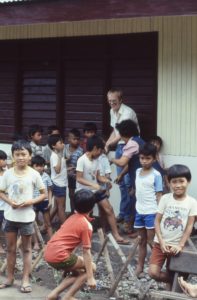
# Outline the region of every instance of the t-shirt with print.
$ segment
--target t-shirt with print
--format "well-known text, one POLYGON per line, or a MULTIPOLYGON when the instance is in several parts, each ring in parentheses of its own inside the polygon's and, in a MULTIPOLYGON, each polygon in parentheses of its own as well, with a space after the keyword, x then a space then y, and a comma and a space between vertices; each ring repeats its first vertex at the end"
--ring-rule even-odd
POLYGON ((136 170, 136 182, 135 180, 136 188, 136 200, 137 198, 136 205, 136 209, 139 214, 155 214, 157 211, 157 205, 156 192, 162 192, 163 188, 162 187, 162 178, 159 172, 157 171, 153 168, 151 170, 147 175, 143 175, 142 177, 141 173, 140 175, 142 168, 140 168, 136 170))
POLYGON ((47 244, 46 249, 45 247, 44 257, 47 262, 61 262, 68 258, 73 251, 78 245, 82 244, 82 248, 91 249, 92 226, 89 221, 93 219, 91 219, 85 215, 79 213, 75 213, 65 221, 61 227, 53 236, 47 244))
MULTIPOLYGON (((45 187, 45 189, 48 195, 48 188, 53 186, 50 176, 45 172, 44 171, 41 175, 41 177, 45 187)), ((36 188, 34 189, 33 198, 34 198, 38 197, 40 194, 39 190, 36 188)), ((48 201, 48 196, 47 198, 43 201, 48 201)))
POLYGON ((60 173, 56 173, 54 167, 56 167, 59 161, 59 158, 57 154, 53 150, 50 158, 51 174, 51 179, 54 184, 60 187, 64 187, 67 186, 67 173, 66 162, 64 157, 61 158, 61 166, 60 173))
MULTIPOLYGON (((17 203, 21 203, 27 200, 33 199, 33 192, 36 187, 40 191, 45 189, 42 179, 39 173, 35 170, 30 167, 27 167, 26 174, 21 176, 15 173, 14 168, 9 168, 11 169, 6 170, 2 177, 2 181, 0 183, 0 190, 7 193, 9 198, 13 200, 17 203)), ((32 206, 21 208, 13 209, 9 204, 4 213, 4 216, 6 220, 17 222, 25 222, 23 223, 32 222, 35 220, 35 213, 32 206)))
MULTIPOLYGON (((188 216, 197 216, 197 200, 187 195, 184 200, 179 201, 174 198, 172 193, 169 193, 162 196, 159 203, 157 212, 163 215, 160 224, 160 228, 162 237, 167 244, 171 245, 175 245, 179 244, 179 242, 185 230, 188 220, 188 216)), ((157 236, 155 236, 154 241, 159 243, 157 236)))
MULTIPOLYGON (((97 159, 90 160, 87 155, 86 153, 80 157, 77 162, 77 164, 76 171, 83 172, 83 178, 87 180, 92 183, 97 184, 97 173, 100 167, 99 164, 99 160, 97 159)), ((77 182, 76 187, 77 190, 83 189, 87 189, 92 190, 92 188, 86 185, 80 184, 82 183, 77 182)))

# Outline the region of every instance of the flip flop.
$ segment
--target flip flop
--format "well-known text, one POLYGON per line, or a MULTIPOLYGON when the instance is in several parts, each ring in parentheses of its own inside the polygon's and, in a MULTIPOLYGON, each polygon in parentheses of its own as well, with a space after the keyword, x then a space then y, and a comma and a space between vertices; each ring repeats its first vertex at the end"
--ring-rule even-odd
POLYGON ((20 287, 21 294, 22 293, 31 293, 32 291, 32 287, 29 283, 29 285, 25 285, 24 287, 24 285, 20 287))
POLYGON ((0 285, 0 289, 3 289, 8 288, 12 286, 13 286, 13 281, 12 283, 8 283, 4 282, 6 283, 1 283, 0 285))
POLYGON ((132 243, 128 240, 127 240, 121 239, 123 240, 116 240, 116 242, 120 245, 129 245, 132 243))

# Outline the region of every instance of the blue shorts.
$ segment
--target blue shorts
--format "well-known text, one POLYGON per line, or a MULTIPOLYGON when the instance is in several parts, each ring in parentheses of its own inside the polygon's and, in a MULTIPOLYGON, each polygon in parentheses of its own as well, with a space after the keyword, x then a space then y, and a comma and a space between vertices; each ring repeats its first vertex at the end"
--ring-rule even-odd
POLYGON ((4 210, 0 210, 0 225, 1 225, 4 219, 4 210))
POLYGON ((50 201, 47 200, 43 201, 39 203, 34 205, 34 208, 35 212, 40 212, 44 213, 49 210, 48 206, 49 202, 50 201))
POLYGON ((22 235, 32 235, 34 232, 34 222, 25 223, 21 222, 17 222, 6 220, 4 220, 3 225, 3 231, 6 232, 13 232, 20 233, 22 235))
POLYGON ((53 183, 52 189, 53 191, 53 195, 56 197, 66 197, 66 186, 62 187, 60 187, 56 185, 53 183))
POLYGON ((136 212, 135 220, 134 224, 134 228, 139 228, 154 229, 155 227, 154 223, 156 214, 139 214, 136 212))

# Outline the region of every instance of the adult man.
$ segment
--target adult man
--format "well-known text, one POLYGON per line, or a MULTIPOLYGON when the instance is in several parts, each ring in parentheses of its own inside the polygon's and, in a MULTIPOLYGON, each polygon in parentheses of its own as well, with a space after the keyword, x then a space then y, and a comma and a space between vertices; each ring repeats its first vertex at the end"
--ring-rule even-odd
MULTIPOLYGON (((124 141, 122 141, 118 131, 116 128, 116 124, 128 119, 132 120, 136 123, 139 131, 139 126, 137 117, 135 112, 128 106, 122 103, 123 101, 123 95, 121 90, 117 89, 112 89, 108 91, 107 96, 108 102, 111 108, 110 113, 110 124, 113 130, 109 138, 106 143, 106 151, 110 151, 109 150, 111 146, 116 146, 115 158, 118 159, 122 156, 122 151, 125 144, 124 141)), ((128 189, 130 185, 130 178, 127 173, 123 178, 123 180, 119 183, 120 193, 121 193, 120 210, 119 215, 117 219, 118 222, 124 222, 126 226, 124 227, 129 228, 129 224, 131 221, 131 199, 128 193, 128 189)), ((117 174, 119 175, 123 168, 117 165, 117 174)))

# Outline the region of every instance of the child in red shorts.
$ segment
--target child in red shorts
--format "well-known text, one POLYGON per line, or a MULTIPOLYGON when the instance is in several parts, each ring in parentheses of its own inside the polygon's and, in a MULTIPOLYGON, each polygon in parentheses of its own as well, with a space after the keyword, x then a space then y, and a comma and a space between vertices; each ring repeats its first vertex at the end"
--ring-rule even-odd
POLYGON ((76 271, 74 275, 67 277, 48 295, 47 300, 57 299, 59 294, 64 291, 67 287, 71 286, 62 299, 63 300, 69 300, 73 299, 74 295, 86 281, 88 286, 92 288, 96 288, 96 282, 94 278, 93 273, 96 269, 95 265, 92 261, 91 252, 90 253, 91 246, 92 226, 89 221, 91 221, 89 214, 92 210, 96 201, 96 197, 92 191, 82 189, 76 193, 74 199, 75 213, 67 219, 58 231, 54 235, 47 244, 44 255, 45 259, 53 268, 67 272, 76 271), (75 255, 72 251, 80 244, 82 244, 83 250, 83 257, 75 255))
POLYGON ((170 257, 178 254, 183 248, 191 233, 196 215, 197 215, 197 201, 193 198, 187 195, 187 189, 191 179, 191 174, 189 168, 183 165, 174 165, 168 169, 167 177, 172 193, 169 193, 162 196, 159 203, 158 210, 155 221, 155 229, 156 235, 154 240, 155 244, 152 250, 152 254, 150 259, 149 274, 153 279, 171 284, 172 279, 168 267, 170 257), (167 260, 166 268, 165 272, 161 270, 166 260, 167 260))

